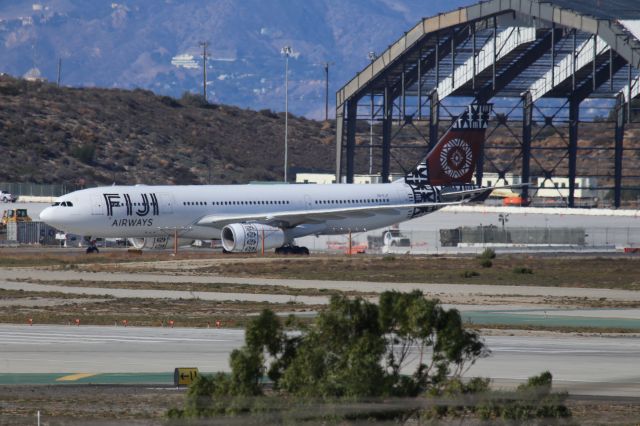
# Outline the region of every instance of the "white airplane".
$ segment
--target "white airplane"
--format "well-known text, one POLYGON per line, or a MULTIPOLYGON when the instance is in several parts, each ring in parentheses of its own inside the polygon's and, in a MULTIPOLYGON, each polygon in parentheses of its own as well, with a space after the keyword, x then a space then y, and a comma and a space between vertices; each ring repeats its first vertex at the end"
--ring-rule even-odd
POLYGON ((126 237, 138 248, 152 245, 156 239, 166 239, 176 235, 181 239, 221 239, 223 247, 227 252, 256 252, 262 249, 276 249, 276 253, 308 254, 308 248, 295 246, 295 239, 309 235, 323 235, 359 232, 385 227, 430 213, 448 205, 484 200, 494 188, 476 187, 471 183, 492 105, 470 105, 422 161, 402 179, 387 184, 277 185, 106 186, 80 190, 60 197, 40 214, 41 220, 65 232, 94 237, 126 237))

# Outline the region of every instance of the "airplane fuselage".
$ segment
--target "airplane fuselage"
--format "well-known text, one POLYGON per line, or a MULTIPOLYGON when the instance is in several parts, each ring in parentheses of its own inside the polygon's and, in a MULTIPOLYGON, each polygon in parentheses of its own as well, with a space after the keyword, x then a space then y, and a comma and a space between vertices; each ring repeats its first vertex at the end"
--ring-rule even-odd
MULTIPOLYGON (((42 212, 41 219, 67 232, 96 237, 119 237, 140 238, 170 236, 177 230, 181 237, 199 239, 220 239, 221 228, 196 225, 202 217, 209 215, 239 215, 299 211, 307 211, 414 203, 414 194, 410 186, 401 182, 387 184, 354 185, 350 184, 314 185, 264 184, 256 185, 124 186, 99 187, 77 191, 58 198, 53 206, 42 212)), ((314 234, 342 234, 350 231, 359 232, 388 226, 411 218, 422 213, 412 208, 386 210, 363 218, 329 219, 323 222, 299 225, 290 235, 297 237, 314 234)))

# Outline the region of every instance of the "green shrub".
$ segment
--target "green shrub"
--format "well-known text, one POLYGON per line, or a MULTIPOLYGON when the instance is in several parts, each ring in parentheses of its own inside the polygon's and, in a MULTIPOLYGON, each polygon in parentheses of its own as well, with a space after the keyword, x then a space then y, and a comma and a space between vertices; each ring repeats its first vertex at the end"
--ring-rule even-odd
POLYGON ((207 100, 205 100, 204 96, 200 94, 195 94, 188 92, 184 92, 180 99, 180 103, 185 106, 202 107, 206 107, 208 104, 207 100))
POLYGON ((461 275, 464 278, 470 278, 475 277, 481 275, 478 273, 479 272, 466 270, 467 271, 462 272, 461 275))
POLYGON ((93 143, 86 143, 76 148, 72 151, 72 155, 77 159, 82 162, 88 165, 92 165, 94 161, 95 157, 96 148, 93 143))
POLYGON ((484 268, 488 268, 492 267, 493 264, 491 260, 489 259, 482 259, 480 263, 480 265, 484 268))
POLYGON ((533 274, 533 270, 531 268, 525 267, 516 267, 513 269, 513 273, 520 274, 533 274))
POLYGON ((495 250, 494 250, 490 248, 486 248, 478 257, 480 259, 495 259, 496 257, 496 255, 495 250))
POLYGON ((160 102, 165 105, 173 108, 177 108, 182 107, 182 104, 181 104, 175 99, 169 96, 161 96, 160 98, 160 102))
POLYGON ((396 260, 396 257, 392 255, 388 256, 384 256, 383 258, 383 261, 388 262, 392 262, 396 260))

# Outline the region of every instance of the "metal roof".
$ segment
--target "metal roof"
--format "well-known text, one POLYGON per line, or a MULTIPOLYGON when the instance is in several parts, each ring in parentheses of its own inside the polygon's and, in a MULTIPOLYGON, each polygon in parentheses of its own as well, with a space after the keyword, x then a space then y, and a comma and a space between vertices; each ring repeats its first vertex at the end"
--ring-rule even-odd
MULTIPOLYGON (((469 56, 469 38, 464 26, 494 19, 506 21, 510 20, 523 22, 538 29, 537 40, 517 47, 510 55, 497 61, 498 73, 502 75, 523 55, 537 55, 527 67, 510 74, 511 80, 501 88, 501 92, 492 95, 512 96, 526 90, 528 82, 543 77, 557 55, 566 54, 569 49, 566 38, 560 40, 555 53, 541 49, 540 44, 545 37, 549 37, 552 28, 578 31, 579 43, 591 36, 596 36, 605 42, 614 53, 636 69, 640 68, 640 41, 620 21, 640 20, 640 0, 489 0, 431 17, 423 19, 383 52, 336 93, 336 105, 339 109, 347 100, 360 97, 398 83, 407 71, 404 64, 418 61, 434 51, 440 35, 451 37, 457 55, 451 60, 449 51, 440 52, 439 62, 446 64, 450 59, 454 68, 469 56)), ((435 62, 431 66, 422 70, 421 87, 433 87, 435 62)), ((625 80, 618 75, 620 60, 616 59, 616 68, 612 73, 618 76, 610 89, 620 90, 625 80)), ((467 86, 458 90, 454 95, 469 96, 474 92, 467 86)), ((479 84, 486 84, 487 74, 478 72, 479 84)), ((481 44, 487 35, 481 31, 476 34, 481 44)), ((555 95, 566 95, 566 86, 555 91, 555 95)), ((409 82, 409 90, 418 90, 415 80, 409 82)), ((595 67, 602 67, 605 61, 600 55, 595 67)), ((499 24, 499 29, 504 30, 507 24, 499 24)), ((583 72, 579 77, 588 78, 583 72)))
POLYGON ((549 1, 537 1, 540 3, 549 3, 562 8, 573 10, 582 14, 591 16, 600 19, 612 20, 623 19, 640 19, 640 1, 636 0, 553 0, 549 1))

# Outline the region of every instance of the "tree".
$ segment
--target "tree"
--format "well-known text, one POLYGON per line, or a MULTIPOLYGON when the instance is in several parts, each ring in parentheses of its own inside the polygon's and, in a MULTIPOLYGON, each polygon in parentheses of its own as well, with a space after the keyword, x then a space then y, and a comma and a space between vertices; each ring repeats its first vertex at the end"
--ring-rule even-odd
POLYGON ((296 355, 284 370, 280 386, 289 393, 304 397, 336 398, 349 397, 378 396, 385 393, 385 375, 380 361, 385 349, 385 340, 379 324, 377 306, 361 298, 350 300, 343 296, 333 295, 327 309, 320 313, 314 327, 301 339, 296 351, 296 355))
POLYGON ((437 300, 427 300, 420 291, 405 293, 391 291, 383 293, 380 297, 380 312, 381 324, 388 339, 386 361, 388 372, 393 378, 393 394, 397 396, 415 396, 432 386, 439 384, 449 376, 460 377, 477 359, 488 356, 490 352, 475 331, 465 330, 460 313, 456 309, 444 310, 437 300), (411 355, 410 348, 419 347, 419 357, 416 368, 411 376, 402 376, 401 373, 407 364, 417 361, 411 355), (431 347, 431 359, 427 361, 423 357, 431 347))
MULTIPOLYGON (((333 295, 326 309, 321 312, 311 326, 287 332, 281 319, 270 310, 265 310, 247 325, 244 347, 233 351, 230 357, 231 374, 199 379, 189 390, 185 409, 169 412, 174 417, 200 417, 224 413, 232 414, 250 411, 273 414, 275 407, 286 407, 291 403, 307 401, 349 401, 383 397, 414 397, 427 394, 432 396, 449 398, 474 396, 480 398, 489 393, 489 380, 476 378, 464 383, 460 378, 475 361, 490 354, 477 332, 465 328, 460 313, 454 309, 444 309, 438 300, 426 299, 421 291, 406 293, 391 291, 381 294, 378 306, 360 297, 351 299, 341 295, 333 295), (273 383, 273 391, 264 396, 261 383, 265 373, 273 383)), ((562 397, 551 393, 551 374, 545 373, 532 379, 515 394, 525 402, 514 402, 498 393, 499 404, 494 404, 496 393, 479 405, 463 401, 457 406, 445 405, 425 414, 429 416, 459 415, 470 412, 486 418, 524 419, 541 415, 564 416, 568 411, 562 404, 562 397)), ((388 412, 378 411, 362 414, 363 418, 404 418, 418 414, 418 409, 394 409, 388 412)), ((317 414, 304 414, 309 418, 332 416, 323 409, 317 414)))

